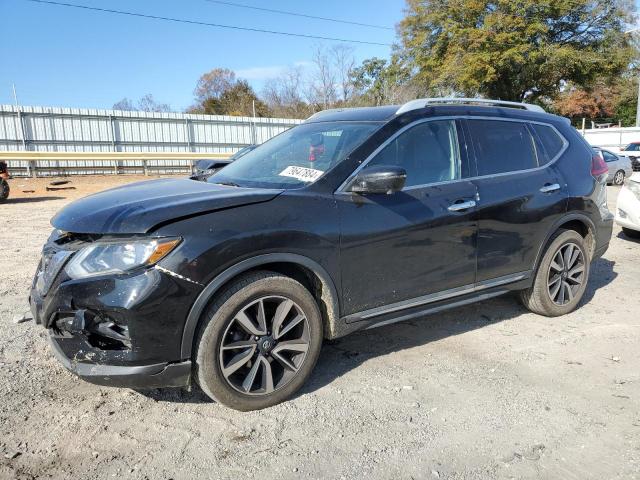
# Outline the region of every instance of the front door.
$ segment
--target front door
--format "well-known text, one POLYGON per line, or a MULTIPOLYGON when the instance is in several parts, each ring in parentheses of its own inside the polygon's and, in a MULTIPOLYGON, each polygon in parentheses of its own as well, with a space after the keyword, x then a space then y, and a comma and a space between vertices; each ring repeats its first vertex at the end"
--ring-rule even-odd
POLYGON ((470 177, 467 157, 459 141, 461 134, 459 122, 452 120, 429 120, 415 123, 405 128, 381 146, 363 168, 384 165, 402 166, 408 173, 404 190, 391 194, 360 195, 344 192, 336 192, 341 224, 341 247, 340 258, 343 294, 343 311, 347 315, 458 287, 471 285, 475 282, 477 225, 473 205, 477 192, 474 183, 464 179, 470 177))

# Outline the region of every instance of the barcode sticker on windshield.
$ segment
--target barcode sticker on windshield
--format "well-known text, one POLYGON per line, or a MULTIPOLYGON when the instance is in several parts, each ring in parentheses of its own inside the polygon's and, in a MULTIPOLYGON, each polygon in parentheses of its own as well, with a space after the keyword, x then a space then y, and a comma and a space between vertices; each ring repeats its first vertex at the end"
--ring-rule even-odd
POLYGON ((291 177, 304 182, 313 182, 325 172, 315 169, 296 166, 289 166, 278 175, 282 176, 291 177))

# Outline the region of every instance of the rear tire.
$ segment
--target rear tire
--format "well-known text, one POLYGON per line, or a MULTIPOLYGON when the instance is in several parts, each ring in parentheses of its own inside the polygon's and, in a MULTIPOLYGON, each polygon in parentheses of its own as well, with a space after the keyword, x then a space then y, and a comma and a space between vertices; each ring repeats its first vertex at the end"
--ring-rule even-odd
POLYGON ((550 317, 560 316, 571 312, 577 307, 584 294, 589 276, 590 260, 583 237, 574 231, 561 229, 552 236, 536 272, 532 286, 520 293, 520 299, 524 306, 534 313, 550 317))
POLYGON ((274 272, 261 271, 247 274, 234 282, 222 292, 203 316, 196 341, 194 360, 194 377, 204 392, 213 399, 233 409, 244 411, 256 410, 272 406, 287 400, 301 387, 310 375, 318 359, 323 338, 323 326, 321 314, 315 299, 302 284, 291 278, 274 272))
POLYGON ((613 183, 615 185, 622 185, 624 182, 625 177, 625 173, 623 170, 619 170, 614 174, 613 183))
POLYGON ((6 200, 9 196, 10 192, 10 188, 8 183, 4 179, 0 179, 0 202, 2 202, 6 200))
POLYGON ((636 239, 640 239, 640 231, 635 230, 624 227, 622 227, 622 230, 625 235, 630 238, 636 239))

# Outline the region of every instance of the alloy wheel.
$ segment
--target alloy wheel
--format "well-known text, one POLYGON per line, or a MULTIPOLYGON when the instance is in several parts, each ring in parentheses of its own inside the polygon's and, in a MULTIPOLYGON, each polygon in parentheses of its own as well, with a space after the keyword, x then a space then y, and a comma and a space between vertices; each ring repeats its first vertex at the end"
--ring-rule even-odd
POLYGON ((232 388, 246 395, 266 395, 283 387, 296 375, 304 362, 310 345, 310 332, 308 320, 301 308, 291 299, 281 296, 266 296, 252 301, 240 308, 227 327, 222 337, 219 354, 220 367, 224 378, 232 388))
POLYGON ((564 305, 572 301, 580 289, 585 280, 585 262, 582 250, 574 243, 566 243, 559 248, 552 260, 549 269, 547 281, 548 287, 548 293, 552 301, 558 305, 564 305))
POLYGON ((617 171, 614 177, 614 183, 617 185, 622 185, 624 181, 624 172, 620 171, 617 171))

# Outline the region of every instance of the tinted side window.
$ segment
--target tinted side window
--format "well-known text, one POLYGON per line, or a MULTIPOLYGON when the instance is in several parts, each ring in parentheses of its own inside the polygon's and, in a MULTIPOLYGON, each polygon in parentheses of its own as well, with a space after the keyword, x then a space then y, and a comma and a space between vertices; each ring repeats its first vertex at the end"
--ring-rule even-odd
POLYGON ((532 137, 525 123, 521 122, 498 121, 492 120, 469 120, 469 129, 473 137, 478 163, 478 175, 482 176, 528 169, 537 167, 538 165, 532 137))
POLYGON ((553 159, 559 154, 565 144, 562 139, 554 129, 548 126, 537 124, 531 124, 531 125, 539 139, 546 154, 547 155, 541 156, 540 164, 547 163, 553 159), (541 159, 544 158, 544 161, 541 159))
POLYGON ((386 146, 369 162, 368 166, 388 165, 399 166, 405 169, 407 173, 407 178, 405 186, 413 186, 452 180, 460 178, 460 159, 455 121, 428 121, 412 127, 398 136, 386 146))
POLYGON ((605 162, 609 162, 608 163, 617 161, 618 159, 616 156, 608 152, 604 151, 602 152, 605 162))

